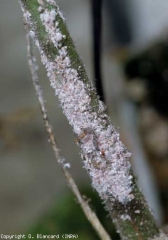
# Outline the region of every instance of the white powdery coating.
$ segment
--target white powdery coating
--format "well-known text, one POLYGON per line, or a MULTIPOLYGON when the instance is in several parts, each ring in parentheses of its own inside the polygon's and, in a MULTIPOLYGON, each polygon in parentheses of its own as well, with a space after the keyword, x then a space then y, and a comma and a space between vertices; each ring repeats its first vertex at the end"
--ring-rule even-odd
POLYGON ((152 239, 157 240, 168 240, 168 238, 165 233, 161 232, 160 235, 155 237, 151 239, 151 238, 148 240, 154 240, 152 239))
POLYGON ((48 3, 52 5, 56 6, 56 4, 55 0, 47 0, 48 3))
POLYGON ((64 166, 64 168, 70 168, 71 167, 70 163, 66 163, 62 166, 64 166))
POLYGON ((54 9, 50 11, 49 11, 45 9, 43 13, 40 14, 40 17, 42 22, 45 26, 47 33, 48 33, 51 40, 58 49, 59 42, 62 40, 63 36, 60 32, 58 28, 56 26, 59 24, 56 21, 56 16, 57 14, 55 10, 54 9))
POLYGON ((46 9, 45 9, 43 13, 40 14, 40 16, 41 20, 44 25, 47 32, 48 33, 51 40, 54 44, 56 48, 61 47, 60 41, 64 38, 66 37, 64 36, 63 36, 59 30, 60 29, 56 26, 58 26, 58 22, 56 21, 56 17, 58 13, 53 9, 50 11, 46 9))
POLYGON ((43 0, 38 0, 38 3, 42 6, 44 6, 44 4, 43 0))
POLYGON ((46 9, 40 15, 43 24, 49 35, 50 39, 58 50, 58 54, 54 61, 50 61, 42 49, 38 41, 35 36, 36 44, 40 51, 43 64, 45 65, 49 79, 54 90, 60 101, 64 113, 72 126, 75 133, 78 137, 78 141, 81 148, 84 165, 91 177, 93 186, 105 201, 110 197, 115 199, 124 204, 130 201, 134 198, 132 194, 132 177, 130 174, 130 163, 128 159, 130 155, 125 148, 119 139, 119 134, 115 131, 114 127, 107 122, 109 122, 107 116, 104 112, 105 109, 103 103, 99 101, 99 112, 93 112, 90 105, 91 101, 91 98, 86 90, 86 87, 79 77, 78 73, 75 69, 71 68, 71 61, 67 52, 67 47, 62 46, 63 35, 62 35, 55 17, 60 13, 53 10, 50 11, 46 9), (108 126, 104 127, 107 123, 108 123, 108 126))
POLYGON ((131 217, 127 214, 123 215, 120 216, 120 217, 123 221, 130 220, 131 220, 131 217))
POLYGON ((135 212, 136 214, 140 214, 140 210, 136 210, 135 212))

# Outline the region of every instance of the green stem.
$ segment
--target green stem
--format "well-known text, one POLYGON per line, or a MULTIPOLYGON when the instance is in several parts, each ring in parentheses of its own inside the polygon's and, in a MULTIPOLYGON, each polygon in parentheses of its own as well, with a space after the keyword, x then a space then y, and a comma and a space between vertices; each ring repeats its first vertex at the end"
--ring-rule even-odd
POLYGON ((142 240, 153 239, 161 234, 161 230, 157 226, 153 217, 142 194, 137 187, 129 162, 129 154, 119 139, 118 134, 112 126, 102 104, 99 100, 95 90, 89 80, 83 65, 77 53, 74 45, 58 7, 53 0, 20 0, 25 20, 31 30, 31 34, 39 48, 42 60, 47 70, 47 74, 55 91, 59 98, 63 111, 71 124, 76 135, 78 144, 80 146, 85 166, 92 179, 92 185, 97 190, 105 205, 118 231, 123 239, 130 240, 142 240), (66 54, 62 53, 66 48, 66 54), (56 36, 52 37, 55 31, 56 36), (77 103, 73 106, 73 101, 77 103), (55 25, 55 30, 52 29, 55 25), (69 76, 66 75, 69 71, 69 76))

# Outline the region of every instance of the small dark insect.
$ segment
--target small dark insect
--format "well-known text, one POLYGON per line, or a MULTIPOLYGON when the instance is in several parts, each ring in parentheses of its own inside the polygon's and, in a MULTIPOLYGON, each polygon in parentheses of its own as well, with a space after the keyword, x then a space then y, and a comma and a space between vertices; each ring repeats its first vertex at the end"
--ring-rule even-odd
POLYGON ((100 155, 104 157, 105 155, 105 150, 103 149, 100 150, 100 155))

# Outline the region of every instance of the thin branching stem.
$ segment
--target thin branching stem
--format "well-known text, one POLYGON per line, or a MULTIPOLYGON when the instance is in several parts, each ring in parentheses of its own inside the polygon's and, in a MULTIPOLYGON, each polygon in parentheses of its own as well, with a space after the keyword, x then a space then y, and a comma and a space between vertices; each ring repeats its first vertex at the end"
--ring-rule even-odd
MULTIPOLYGON (((91 177, 93 189, 95 188, 109 212, 109 214, 115 225, 123 240, 146 240, 153 239, 160 236, 161 231, 156 224, 152 214, 143 196, 136 183, 129 160, 130 154, 121 141, 119 134, 114 127, 106 113, 104 105, 99 99, 94 88, 88 78, 84 67, 77 53, 73 42, 67 29, 65 20, 55 0, 20 0, 21 6, 25 20, 30 29, 30 34, 39 50, 43 64, 45 66, 50 83, 59 99, 63 112, 67 118, 74 132, 77 137, 77 141, 80 148, 84 166, 91 177)), ((44 118, 46 116, 44 111, 44 118)))

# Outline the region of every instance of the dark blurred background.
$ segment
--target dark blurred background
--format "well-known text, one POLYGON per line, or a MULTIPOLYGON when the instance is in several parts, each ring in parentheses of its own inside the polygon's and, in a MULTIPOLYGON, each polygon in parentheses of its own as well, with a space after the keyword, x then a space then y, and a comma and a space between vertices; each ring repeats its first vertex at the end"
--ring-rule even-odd
MULTIPOLYGON (((48 234, 69 231, 63 224, 69 225, 65 218, 72 219, 75 210, 73 197, 54 158, 52 150, 48 142, 37 100, 32 84, 26 56, 26 43, 21 10, 18 1, 0 0, 0 76, 1 80, 0 95, 0 150, 1 154, 0 163, 0 232, 5 234, 33 232, 48 234), (56 221, 63 222, 60 226, 56 221)), ((112 118, 112 122, 121 133, 121 138, 133 153, 133 165, 140 184, 152 208, 158 223, 166 223, 168 210, 168 187, 167 154, 168 148, 167 144, 168 128, 167 115, 160 113, 148 96, 151 88, 149 86, 153 78, 148 74, 152 63, 156 69, 155 61, 149 52, 155 52, 155 47, 159 43, 163 49, 162 42, 167 42, 168 16, 168 6, 166 0, 161 0, 156 2, 143 0, 139 1, 127 0, 124 6, 120 5, 118 9, 118 16, 114 10, 113 0, 105 0, 103 6, 103 17, 102 76, 108 111, 112 118), (128 32, 123 33, 121 14, 123 10, 126 15, 128 32), (146 69, 132 75, 136 68, 146 69), (161 145, 158 151, 153 152, 159 144, 161 145), (121 28, 120 32, 116 32, 116 26, 121 28), (153 144, 150 139, 156 139, 153 144), (122 36, 126 36, 130 35, 123 40, 122 36), (152 158, 156 158, 154 164, 152 158), (149 79, 144 81, 139 79, 149 79), (149 132, 149 126, 152 127, 149 132)), ((50 87, 43 68, 39 59, 40 67, 40 79, 43 87, 50 119, 53 124, 59 147, 66 160, 71 163, 71 172, 81 189, 87 193, 89 198, 94 198, 99 210, 99 203, 90 185, 90 179, 83 168, 82 163, 71 129, 62 113, 60 106, 50 87)), ((89 77, 93 80, 92 41, 91 12, 90 0, 57 0, 60 7, 67 21, 68 28, 86 68, 89 77)), ((158 73, 161 78, 167 74, 166 69, 168 62, 166 56, 158 58, 158 50, 154 56, 157 60, 158 73), (164 57, 164 67, 159 65, 164 57)), ((89 239, 84 226, 83 220, 81 220, 82 226, 78 227, 81 239, 89 239)), ((106 213, 103 213, 103 221, 107 222, 106 213)), ((37 58, 39 58, 37 50, 37 58)))

